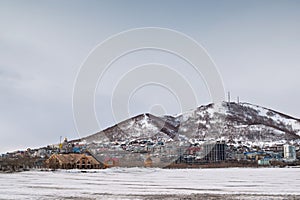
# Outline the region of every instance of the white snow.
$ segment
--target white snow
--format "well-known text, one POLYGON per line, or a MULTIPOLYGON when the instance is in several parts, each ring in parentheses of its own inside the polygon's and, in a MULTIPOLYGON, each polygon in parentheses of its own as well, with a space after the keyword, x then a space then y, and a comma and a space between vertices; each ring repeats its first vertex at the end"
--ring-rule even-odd
POLYGON ((145 113, 143 119, 141 122, 142 128, 146 128, 151 126, 152 129, 152 127, 148 122, 148 118, 145 113))
POLYGON ((49 172, 44 172, 34 171, 10 174, 0 174, 0 199, 56 199, 76 197, 97 199, 102 198, 104 194, 129 197, 130 194, 181 194, 204 193, 231 194, 295 194, 300 195, 300 168, 239 168, 217 169, 168 169, 146 168, 110 168, 112 169, 88 171, 91 173, 81 173, 77 170, 49 172))
POLYGON ((275 121, 282 122, 287 125, 290 125, 294 131, 295 129, 300 137, 300 125, 299 121, 295 120, 296 119, 288 118, 284 117, 277 113, 270 110, 269 109, 254 105, 247 103, 243 103, 242 105, 252 108, 258 111, 261 116, 266 116, 273 119, 275 121), (268 116, 267 114, 268 112, 271 112, 275 115, 273 116, 268 116))

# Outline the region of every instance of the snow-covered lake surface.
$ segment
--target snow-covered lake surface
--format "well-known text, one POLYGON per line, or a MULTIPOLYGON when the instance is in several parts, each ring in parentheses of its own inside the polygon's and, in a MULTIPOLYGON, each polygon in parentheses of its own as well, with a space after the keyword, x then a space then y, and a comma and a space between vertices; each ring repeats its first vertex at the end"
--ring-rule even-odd
POLYGON ((0 174, 0 199, 72 199, 76 198, 81 199, 85 198, 108 199, 118 199, 116 198, 125 199, 133 195, 179 194, 193 194, 198 193, 205 194, 209 193, 216 194, 261 194, 284 195, 300 195, 300 168, 239 168, 217 169, 167 169, 145 168, 111 168, 111 169, 88 171, 85 173, 75 170, 66 171, 66 170, 50 172, 33 171, 9 174, 0 174))

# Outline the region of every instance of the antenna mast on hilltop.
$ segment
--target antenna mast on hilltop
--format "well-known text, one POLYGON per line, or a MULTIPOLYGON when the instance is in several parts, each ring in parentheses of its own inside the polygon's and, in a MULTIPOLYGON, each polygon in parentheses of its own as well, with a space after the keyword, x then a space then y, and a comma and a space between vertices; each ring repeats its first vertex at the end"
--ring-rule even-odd
POLYGON ((230 109, 230 91, 228 91, 228 100, 227 104, 229 111, 230 109))
POLYGON ((230 90, 228 93, 228 103, 230 103, 230 90))
POLYGON ((240 104, 240 100, 238 95, 237 98, 237 103, 240 104))

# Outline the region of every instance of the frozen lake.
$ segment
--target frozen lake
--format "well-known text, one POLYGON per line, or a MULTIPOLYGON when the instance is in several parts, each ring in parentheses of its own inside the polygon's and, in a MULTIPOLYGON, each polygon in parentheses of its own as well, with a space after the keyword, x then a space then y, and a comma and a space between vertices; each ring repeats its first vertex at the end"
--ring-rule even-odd
POLYGON ((85 174, 75 170, 50 172, 33 171, 9 174, 0 174, 0 199, 72 199, 76 198, 81 199, 136 199, 143 198, 138 196, 167 194, 165 195, 184 194, 182 195, 198 194, 231 194, 287 195, 300 195, 300 168, 239 168, 217 169, 169 169, 147 168, 112 168, 110 169, 89 171, 85 174))

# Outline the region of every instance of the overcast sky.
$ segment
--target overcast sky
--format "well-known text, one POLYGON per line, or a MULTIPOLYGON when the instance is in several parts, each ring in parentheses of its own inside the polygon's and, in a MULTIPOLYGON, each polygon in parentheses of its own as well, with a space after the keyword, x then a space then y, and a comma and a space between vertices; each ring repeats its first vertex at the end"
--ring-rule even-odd
MULTIPOLYGON (((199 1, 111 1, 72 1, 60 0, 30 1, 0 0, 0 153, 30 147, 36 147, 59 142, 60 136, 74 139, 78 137, 73 119, 72 108, 72 96, 74 81, 82 63, 95 46, 112 35, 129 29, 141 27, 161 27, 177 30, 193 38, 205 48, 216 64, 221 75, 226 91, 231 91, 232 97, 240 96, 241 100, 274 109, 299 118, 300 114, 299 104, 300 96, 299 88, 300 84, 300 1, 199 1)), ((127 65, 134 66, 148 62, 164 63, 182 71, 187 76, 192 76, 191 81, 198 84, 195 76, 181 60, 168 54, 150 50, 129 55, 115 63, 114 69, 107 76, 107 80, 122 76, 119 67, 127 65)), ((129 106, 131 116, 151 110, 153 104, 166 104, 165 109, 168 114, 175 114, 180 110, 175 106, 176 102, 172 96, 161 88, 153 86, 135 92, 129 106)), ((114 124, 109 107, 110 97, 104 91, 96 91, 96 103, 97 115, 104 128, 114 124)), ((199 79, 198 96, 202 105, 210 102, 203 80, 199 79)))

